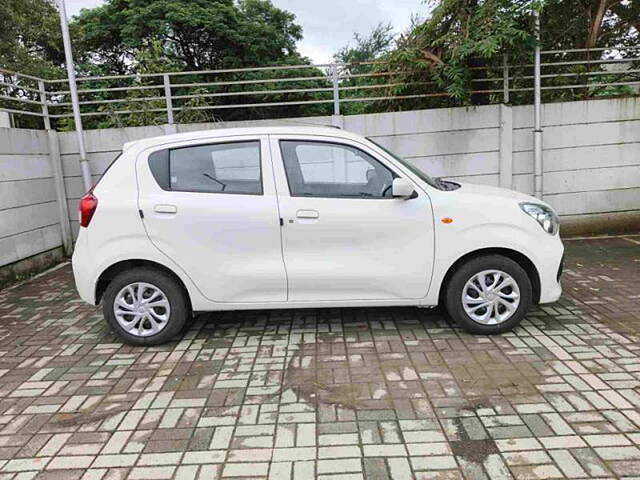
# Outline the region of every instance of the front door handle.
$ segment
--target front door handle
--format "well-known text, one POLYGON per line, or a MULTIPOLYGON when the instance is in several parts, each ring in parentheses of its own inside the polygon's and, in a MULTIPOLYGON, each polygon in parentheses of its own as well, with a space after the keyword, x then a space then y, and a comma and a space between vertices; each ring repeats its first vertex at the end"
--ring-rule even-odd
POLYGON ((318 219, 319 217, 319 212, 315 210, 298 210, 296 213, 296 217, 302 219, 318 219))
POLYGON ((177 208, 175 205, 161 204, 159 205, 155 205, 154 210, 155 212, 160 213, 173 214, 177 213, 177 208))

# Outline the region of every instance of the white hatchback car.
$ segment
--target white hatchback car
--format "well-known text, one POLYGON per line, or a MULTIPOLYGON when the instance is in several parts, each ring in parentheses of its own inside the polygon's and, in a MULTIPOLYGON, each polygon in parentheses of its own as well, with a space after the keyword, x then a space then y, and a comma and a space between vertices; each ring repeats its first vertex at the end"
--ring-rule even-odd
POLYGON ((73 269, 80 298, 94 305, 102 301, 106 321, 124 342, 140 345, 156 345, 175 337, 193 312, 251 309, 376 306, 445 306, 453 319, 470 332, 489 334, 510 330, 522 320, 532 303, 549 303, 559 299, 563 252, 557 216, 548 205, 532 197, 504 189, 434 179, 371 140, 337 129, 326 127, 267 127, 205 131, 165 136, 128 143, 97 184, 80 202, 80 230, 73 257, 73 269))

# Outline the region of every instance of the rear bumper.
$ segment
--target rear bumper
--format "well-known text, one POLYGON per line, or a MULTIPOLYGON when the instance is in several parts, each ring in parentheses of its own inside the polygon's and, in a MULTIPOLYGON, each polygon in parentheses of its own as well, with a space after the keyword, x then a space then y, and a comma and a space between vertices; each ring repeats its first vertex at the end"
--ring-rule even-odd
POLYGON ((72 258, 72 266, 76 288, 81 299, 86 302, 95 305, 95 284, 92 276, 89 270, 89 266, 93 264, 88 257, 88 253, 86 233, 81 227, 72 258))

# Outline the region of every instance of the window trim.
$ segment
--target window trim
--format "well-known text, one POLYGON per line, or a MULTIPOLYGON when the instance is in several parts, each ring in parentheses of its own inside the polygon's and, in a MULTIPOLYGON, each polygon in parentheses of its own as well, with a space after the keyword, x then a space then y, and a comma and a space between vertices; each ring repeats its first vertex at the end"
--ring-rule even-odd
POLYGON ((263 140, 258 138, 243 140, 233 140, 217 142, 208 142, 192 144, 188 144, 174 147, 169 147, 156 150, 148 154, 146 162, 153 179, 157 186, 164 191, 171 192, 201 194, 214 194, 237 195, 264 196, 264 176, 262 148, 263 146, 263 140), (167 159, 169 178, 171 175, 171 151, 175 150, 198 147, 226 145, 241 144, 243 143, 257 143, 259 159, 259 179, 260 191, 253 193, 246 192, 204 191, 177 189, 172 188, 170 178, 169 179, 169 188, 163 188, 158 182, 152 170, 149 162, 151 155, 166 150, 167 152, 167 159))
POLYGON ((291 186, 292 184, 287 167, 286 167, 282 145, 283 142, 290 142, 309 143, 333 145, 343 147, 349 147, 362 153, 370 157, 383 167, 387 169, 392 175, 393 179, 402 177, 398 173, 384 162, 375 156, 361 148, 347 143, 321 139, 295 138, 278 138, 278 144, 280 157, 287 182, 287 185, 290 197, 299 198, 324 198, 354 200, 395 200, 394 196, 384 197, 346 196, 322 195, 305 195, 293 194, 291 186))

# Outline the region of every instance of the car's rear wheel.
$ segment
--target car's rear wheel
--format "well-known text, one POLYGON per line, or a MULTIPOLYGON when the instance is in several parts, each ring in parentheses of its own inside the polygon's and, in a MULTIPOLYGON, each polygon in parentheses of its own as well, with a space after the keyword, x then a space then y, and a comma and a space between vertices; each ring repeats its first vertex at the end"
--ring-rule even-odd
POLYGON ((176 280, 162 271, 151 268, 141 267, 122 272, 113 278, 107 287, 103 299, 103 310, 105 318, 113 331, 126 343, 132 345, 157 345, 168 341, 179 333, 190 315, 189 306, 184 290, 176 280))
POLYGON ((532 304, 532 284, 526 272, 515 260, 499 255, 488 255, 471 259, 456 270, 451 277, 445 292, 447 311, 456 322, 469 332, 483 334, 493 334, 509 331, 521 322, 532 304))

